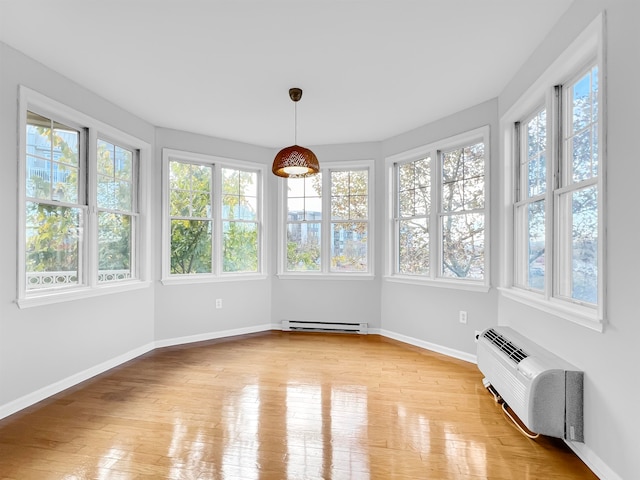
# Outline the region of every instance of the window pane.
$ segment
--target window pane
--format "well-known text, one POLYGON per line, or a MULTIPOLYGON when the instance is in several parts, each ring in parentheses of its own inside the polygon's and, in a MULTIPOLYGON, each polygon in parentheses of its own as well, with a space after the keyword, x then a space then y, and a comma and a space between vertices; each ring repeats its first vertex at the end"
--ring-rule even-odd
POLYGON ((368 217, 368 198, 366 195, 362 196, 358 195, 356 196, 351 196, 349 209, 350 213, 350 219, 357 219, 366 220, 368 217))
POLYGON ((34 202, 26 202, 26 276, 27 290, 32 290, 50 287, 76 285, 80 284, 80 236, 82 217, 82 212, 80 208, 47 205, 34 202))
POLYGON ((46 200, 51 198, 51 176, 52 162, 27 155, 26 162, 26 194, 28 197, 46 200))
POLYGON ((170 215, 173 216, 199 218, 211 218, 211 189, 212 167, 205 165, 196 165, 174 161, 170 163, 170 193, 169 197, 170 203, 170 215))
POLYGON ((405 218, 414 217, 416 209, 415 206, 415 190, 411 189, 412 190, 399 191, 399 214, 400 218, 405 218))
POLYGON ((171 220, 171 274, 179 274, 212 273, 212 226, 211 221, 195 220, 171 220))
POLYGON ((546 127, 546 110, 541 110, 527 122, 525 134, 526 135, 524 148, 521 154, 521 170, 522 178, 526 183, 526 190, 528 197, 530 197, 542 194, 546 191, 546 145, 547 140, 546 127))
POLYGON ((397 170, 399 186, 399 214, 401 218, 404 218, 416 216, 427 215, 430 208, 430 159, 427 158, 405 164, 399 165, 397 170))
POLYGON ((290 218, 294 217, 300 220, 318 220, 321 218, 322 206, 322 177, 320 173, 310 177, 300 178, 291 178, 287 179, 288 212, 290 218))
POLYGON ((463 182, 449 182, 442 185, 442 209, 446 212, 450 212, 461 211, 463 207, 463 182))
POLYGON ((249 172, 226 168, 222 168, 223 182, 223 203, 222 218, 229 219, 257 220, 257 173, 253 172, 249 172))
POLYGON ((319 271, 321 267, 320 260, 320 253, 321 223, 290 223, 287 227, 287 271, 319 271))
POLYGON ((223 222, 223 272, 256 272, 258 268, 258 231, 256 223, 236 222, 223 222))
POLYGON ((132 253, 131 249, 132 227, 132 217, 128 215, 105 212, 98 212, 98 282, 107 282, 121 280, 131 278, 132 253))
POLYGON ((99 208, 123 211, 129 212, 133 210, 133 176, 132 172, 133 164, 133 153, 127 150, 103 140, 97 140, 97 155, 98 187, 97 202, 99 208))
POLYGON ((132 180, 133 176, 132 174, 133 170, 133 152, 125 149, 115 145, 115 177, 126 180, 132 180))
POLYGON ((442 211, 451 212, 484 208, 484 143, 479 143, 442 153, 443 177, 442 192, 442 211))
POLYGON ((593 147, 592 130, 588 129, 583 131, 572 138, 570 143, 573 160, 573 182, 579 182, 583 180, 591 178, 594 174, 594 166, 592 165, 592 161, 596 160, 593 154, 593 147))
POLYGON ((26 191, 28 196, 45 200, 59 201, 69 203, 77 203, 79 187, 78 175, 79 157, 79 132, 59 123, 31 112, 27 112, 27 140, 26 191))
POLYGON ((398 222, 399 253, 398 268, 398 273, 407 274, 419 274, 423 275, 429 273, 429 241, 428 220, 425 218, 403 221, 398 222))
POLYGON ((545 214, 544 201, 542 200, 527 205, 528 215, 528 287, 539 290, 544 290, 545 274, 545 214))
POLYGON ((597 136, 598 114, 598 69, 595 67, 582 76, 579 80, 569 87, 569 105, 570 125, 567 140, 568 150, 567 155, 572 158, 570 180, 574 182, 579 182, 596 176, 598 171, 598 162, 597 149, 598 141, 597 136))
POLYGON ((559 202, 561 218, 566 218, 566 222, 561 222, 565 226, 560 229, 560 264, 568 266, 561 272, 560 294, 576 300, 594 304, 598 302, 598 210, 597 187, 593 186, 562 195, 559 202))
POLYGON ((331 218, 335 220, 366 219, 368 215, 367 210, 368 180, 368 171, 364 170, 356 171, 331 171, 331 218))
POLYGON ((336 272, 367 272, 367 223, 363 222, 350 222, 348 223, 332 223, 331 228, 331 271, 336 272))
POLYGON ((442 217, 443 244, 442 248, 443 256, 442 275, 446 277, 461 278, 480 280, 484 278, 484 214, 477 213, 473 214, 446 215, 442 217))

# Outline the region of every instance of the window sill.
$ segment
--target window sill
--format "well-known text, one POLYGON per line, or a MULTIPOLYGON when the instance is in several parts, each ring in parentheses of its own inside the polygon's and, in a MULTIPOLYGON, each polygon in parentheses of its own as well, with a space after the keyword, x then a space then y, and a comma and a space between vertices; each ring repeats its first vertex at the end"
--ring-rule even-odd
POLYGON ((276 275, 278 279, 283 280, 328 280, 345 281, 368 281, 373 280, 375 276, 369 273, 365 274, 357 273, 333 273, 329 274, 325 273, 307 273, 297 272, 295 273, 281 273, 276 275))
POLYGON ((556 299, 546 299, 542 295, 516 288, 508 287, 497 288, 503 296, 510 299, 537 309, 591 329, 600 332, 604 332, 604 324, 603 320, 598 318, 598 310, 595 308, 590 308, 556 299))
POLYGON ((70 289, 32 293, 27 297, 15 300, 20 309, 47 305, 83 299, 112 294, 147 288, 151 286, 151 281, 128 281, 126 282, 115 282, 111 284, 106 284, 93 287, 82 287, 70 289))
POLYGON ((384 280, 391 283, 399 283, 433 287, 455 289, 468 291, 485 293, 489 291, 491 287, 483 283, 479 282, 461 280, 457 280, 422 278, 411 276, 390 275, 384 277, 384 280))
POLYGON ((196 284, 207 283, 219 283, 243 281, 248 281, 265 280, 269 277, 263 274, 258 274, 253 273, 249 274, 227 274, 223 276, 195 274, 194 275, 174 276, 167 278, 161 280, 162 285, 168 286, 173 285, 196 284))

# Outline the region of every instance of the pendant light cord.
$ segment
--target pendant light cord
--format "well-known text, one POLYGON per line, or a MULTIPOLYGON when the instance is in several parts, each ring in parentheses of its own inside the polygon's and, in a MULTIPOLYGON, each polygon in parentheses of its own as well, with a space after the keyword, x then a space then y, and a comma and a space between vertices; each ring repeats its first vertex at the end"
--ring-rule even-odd
POLYGON ((294 102, 294 145, 297 145, 297 102, 294 102))

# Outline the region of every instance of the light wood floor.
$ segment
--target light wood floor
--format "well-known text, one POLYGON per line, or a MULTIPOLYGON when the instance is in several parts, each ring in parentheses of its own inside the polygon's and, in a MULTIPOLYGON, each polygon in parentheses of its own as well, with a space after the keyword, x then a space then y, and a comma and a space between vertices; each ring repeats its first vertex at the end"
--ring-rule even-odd
POLYGON ((393 479, 596 479, 592 472, 557 438, 526 439, 510 424, 481 384, 482 376, 476 366, 374 335, 265 332, 241 337, 159 349, 0 421, 0 478, 21 480, 38 479, 393 479))

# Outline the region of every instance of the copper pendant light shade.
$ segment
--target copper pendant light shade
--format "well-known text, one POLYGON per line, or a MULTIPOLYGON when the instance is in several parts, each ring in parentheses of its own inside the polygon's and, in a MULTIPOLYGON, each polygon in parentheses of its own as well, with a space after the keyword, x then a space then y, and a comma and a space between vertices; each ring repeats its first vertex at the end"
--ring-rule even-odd
MULTIPOLYGON (((275 175, 286 178, 297 178, 304 177, 318 173, 320 169, 318 160, 315 154, 310 150, 295 144, 279 151, 273 162, 272 171, 275 175)), ((291 100, 297 104, 303 94, 301 88, 290 88, 289 93, 291 100)), ((295 117, 295 141, 297 141, 297 106, 296 104, 295 117)))

